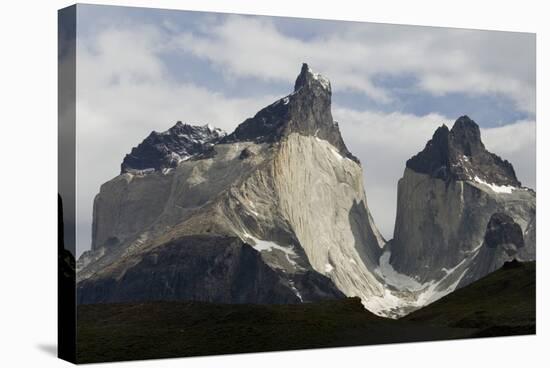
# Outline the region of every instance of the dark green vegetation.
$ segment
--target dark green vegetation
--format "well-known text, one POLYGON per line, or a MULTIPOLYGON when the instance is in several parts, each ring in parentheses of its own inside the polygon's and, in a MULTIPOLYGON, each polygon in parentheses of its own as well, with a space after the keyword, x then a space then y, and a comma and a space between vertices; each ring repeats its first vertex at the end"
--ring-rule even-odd
POLYGON ((475 337, 492 336, 534 334, 536 330, 536 262, 521 263, 513 261, 505 264, 502 268, 470 285, 455 292, 405 317, 404 320, 458 328, 474 328, 479 330, 475 333, 475 337))
POLYGON ((358 298, 290 305, 272 305, 220 304, 189 302, 162 302, 80 305, 78 311, 78 363, 124 360, 285 350, 451 339, 471 337, 535 333, 535 262, 527 264, 507 264, 504 268, 401 320, 393 320, 377 317, 363 308, 358 298))
POLYGON ((237 353, 344 346, 466 337, 472 332, 442 327, 429 327, 376 317, 364 309, 357 297, 343 300, 289 305, 236 305, 184 302, 159 302, 135 304, 100 304, 79 306, 78 359, 79 363, 103 361, 237 353))

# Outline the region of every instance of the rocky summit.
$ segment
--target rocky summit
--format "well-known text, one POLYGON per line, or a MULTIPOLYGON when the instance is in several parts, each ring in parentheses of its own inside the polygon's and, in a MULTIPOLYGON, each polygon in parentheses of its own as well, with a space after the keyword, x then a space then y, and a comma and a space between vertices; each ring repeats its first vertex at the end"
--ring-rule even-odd
POLYGON ((402 304, 416 308, 435 300, 494 271, 510 260, 530 261, 535 260, 536 192, 521 186, 515 175, 512 165, 486 149, 481 141, 480 130, 476 123, 464 115, 457 120, 451 130, 444 126, 438 128, 423 150, 407 162, 403 177, 399 180, 397 211, 394 237, 385 248, 385 259, 389 259, 388 267, 400 277, 418 282, 411 287, 396 287, 405 294, 409 293, 409 300, 402 304))
POLYGON ((184 124, 179 120, 173 127, 164 132, 153 132, 140 144, 132 149, 131 153, 126 155, 121 165, 121 174, 128 172, 132 172, 136 173, 169 169, 176 167, 181 162, 193 156, 205 153, 212 149, 210 148, 227 134, 220 129, 214 128, 210 125, 198 126, 184 124))
POLYGON ((330 81, 323 76, 313 71, 305 62, 295 82, 294 92, 286 96, 261 110, 253 117, 245 121, 236 128, 234 132, 225 137, 222 142, 229 143, 241 141, 268 142, 274 142, 295 133, 307 136, 313 136, 328 142, 336 148, 340 154, 357 162, 359 160, 349 152, 341 136, 338 123, 333 120, 331 110, 331 88, 330 81))
POLYGON ((517 179, 513 166, 507 161, 492 153, 487 151, 481 139, 479 126, 467 116, 462 116, 456 121, 450 131, 445 124, 437 129, 432 138, 421 152, 407 161, 406 167, 418 173, 428 174, 432 177, 447 180, 478 180, 497 185, 507 185, 518 187, 522 185, 517 179))

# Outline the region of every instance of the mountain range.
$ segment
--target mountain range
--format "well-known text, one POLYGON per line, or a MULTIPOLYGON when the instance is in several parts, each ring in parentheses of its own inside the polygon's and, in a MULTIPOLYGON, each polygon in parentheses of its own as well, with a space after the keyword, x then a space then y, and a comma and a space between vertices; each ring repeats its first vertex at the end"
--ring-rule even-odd
POLYGON ((79 304, 164 300, 240 304, 299 304, 359 296, 363 306, 378 316, 400 318, 492 273, 511 260, 523 262, 535 260, 536 196, 534 191, 521 185, 511 163, 488 151, 482 142, 479 126, 467 116, 459 117, 450 129, 444 125, 436 130, 424 149, 405 163, 404 173, 398 184, 397 214, 393 238, 387 241, 380 234, 370 213, 363 183, 362 164, 347 148, 331 112, 331 82, 304 63, 291 93, 259 111, 229 134, 208 125, 177 124, 164 132, 153 132, 123 158, 120 174, 102 185, 93 205, 92 249, 81 256, 77 263, 77 299, 79 304))

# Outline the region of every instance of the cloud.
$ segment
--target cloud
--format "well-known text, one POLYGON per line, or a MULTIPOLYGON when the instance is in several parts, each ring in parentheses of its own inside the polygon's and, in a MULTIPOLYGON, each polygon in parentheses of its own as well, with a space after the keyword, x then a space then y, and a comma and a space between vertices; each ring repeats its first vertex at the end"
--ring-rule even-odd
POLYGON ((174 125, 177 120, 202 125, 208 123, 229 131, 245 119, 274 100, 275 96, 228 97, 195 84, 175 82, 167 71, 160 55, 170 44, 154 27, 135 27, 131 29, 112 27, 103 30, 93 37, 80 39, 78 43, 77 60, 77 161, 78 169, 77 178, 78 196, 77 201, 79 221, 78 234, 78 254, 89 247, 91 236, 91 220, 93 199, 101 184, 118 175, 123 157, 153 130, 163 131, 174 125))
POLYGON ((277 26, 277 18, 257 18, 234 15, 208 25, 208 33, 186 32, 176 38, 175 45, 185 51, 210 62, 226 72, 227 76, 253 77, 271 81, 291 81, 299 64, 304 61, 332 78, 335 89, 358 91, 381 103, 392 102, 396 97, 391 90, 376 83, 377 77, 392 76, 412 77, 416 81, 411 88, 438 96, 453 93, 462 93, 474 96, 488 94, 510 98, 519 110, 535 114, 535 67, 534 63, 535 37, 529 34, 421 27, 415 27, 361 23, 340 23, 339 32, 330 32, 335 23, 327 22, 327 31, 307 40, 283 33, 277 26))
POLYGON ((512 163, 519 179, 523 185, 536 190, 536 125, 535 121, 520 121, 500 127, 481 130, 482 138, 487 149, 512 163))

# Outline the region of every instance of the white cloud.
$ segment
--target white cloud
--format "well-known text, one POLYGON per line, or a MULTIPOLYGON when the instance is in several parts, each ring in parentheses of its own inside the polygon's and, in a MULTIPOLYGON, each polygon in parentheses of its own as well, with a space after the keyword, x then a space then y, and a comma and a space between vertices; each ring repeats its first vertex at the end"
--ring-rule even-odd
POLYGON ((523 185, 531 188, 536 189, 536 123, 533 121, 518 121, 518 122, 500 127, 487 129, 482 129, 481 134, 485 145, 488 150, 499 155, 513 164, 516 174, 523 185))
POLYGON ((139 27, 131 29, 107 28, 93 38, 79 40, 77 58, 77 172, 79 230, 79 253, 90 246, 92 205, 94 196, 99 190, 100 185, 118 175, 123 156, 145 138, 152 130, 163 131, 169 128, 178 120, 202 125, 208 123, 229 131, 245 119, 274 100, 276 96, 254 96, 246 98, 232 98, 196 85, 177 83, 170 78, 158 54, 167 43, 153 27, 139 27))
POLYGON ((389 102, 395 98, 389 90, 376 85, 374 79, 382 74, 394 76, 412 76, 417 79, 417 89, 436 95, 442 95, 455 92, 471 95, 496 94, 510 98, 523 111, 534 113, 535 99, 534 36, 525 34, 436 28, 351 23, 342 25, 339 33, 322 33, 307 42, 282 33, 271 18, 255 18, 239 16, 228 16, 222 23, 208 24, 208 34, 183 33, 175 43, 184 50, 217 65, 229 75, 243 76, 290 82, 294 77, 296 66, 305 61, 335 81, 333 88, 359 91, 380 102, 389 102))

